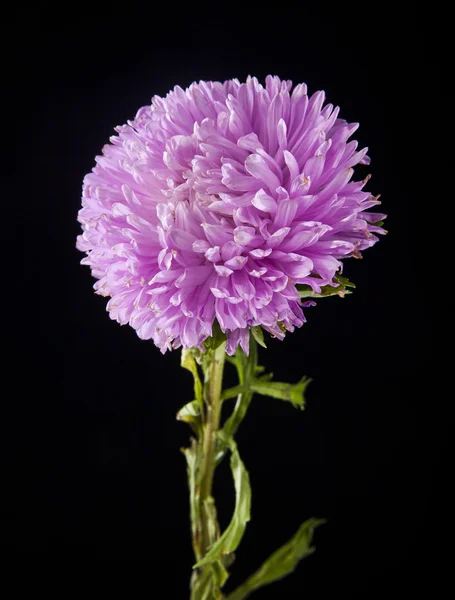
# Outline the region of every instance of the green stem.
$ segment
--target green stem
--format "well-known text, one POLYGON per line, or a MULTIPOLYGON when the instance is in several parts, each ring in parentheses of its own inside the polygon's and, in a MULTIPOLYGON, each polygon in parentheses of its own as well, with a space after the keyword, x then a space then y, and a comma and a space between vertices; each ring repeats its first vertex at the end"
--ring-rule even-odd
POLYGON ((254 393, 266 395, 287 401, 300 408, 304 408, 304 391, 310 380, 305 377, 295 384, 272 381, 272 375, 263 374, 264 369, 258 365, 256 340, 259 334, 250 336, 250 349, 248 357, 240 347, 233 357, 225 357, 225 342, 217 346, 221 337, 214 335, 204 353, 194 349, 182 354, 182 366, 193 373, 195 399, 180 410, 177 418, 188 422, 197 436, 197 440, 193 438, 189 448, 184 449, 188 468, 193 545, 196 559, 191 580, 191 600, 244 600, 256 590, 293 572, 299 562, 315 550, 311 545, 314 528, 324 521, 319 519, 310 519, 303 523, 296 534, 285 544, 268 558, 263 564, 247 581, 226 597, 222 591, 229 574, 227 568, 231 565, 251 514, 251 490, 248 473, 239 455, 234 436, 245 416, 254 393), (232 520, 220 536, 215 504, 212 492, 215 469, 229 450, 231 454, 231 469, 234 479, 236 501, 232 520), (239 381, 238 385, 222 392, 222 382, 225 360, 236 367, 239 381), (222 402, 236 396, 237 400, 231 414, 220 431, 222 402), (201 366, 205 382, 201 383, 197 363, 201 366))
MULTIPOLYGON (((201 362, 204 379, 203 389, 199 397, 201 408, 197 446, 196 466, 193 480, 190 479, 190 487, 194 486, 192 494, 192 512, 193 544, 197 561, 200 562, 220 537, 215 504, 212 492, 215 469, 227 452, 229 446, 224 444, 222 439, 231 439, 244 417, 253 395, 251 386, 257 366, 257 347, 255 341, 252 337, 249 358, 239 349, 233 358, 227 357, 236 367, 240 384, 223 392, 222 385, 224 366, 226 360, 225 343, 220 344, 216 349, 208 349, 201 362), (219 436, 222 405, 223 401, 236 396, 237 400, 232 414, 223 427, 223 436, 219 436)), ((191 600, 222 600, 224 596, 221 590, 228 576, 226 566, 221 558, 210 562, 195 569, 191 583, 191 600)), ((196 398, 199 396, 195 387, 196 398)))
MULTIPOLYGON (((223 399, 234 397, 234 391, 238 394, 235 406, 233 412, 224 425, 224 431, 227 436, 233 438, 245 416, 253 396, 253 392, 250 387, 256 373, 257 365, 257 344, 253 336, 250 336, 250 352, 247 358, 239 348, 233 361, 236 367, 240 384, 235 387, 225 391, 223 395, 223 399)), ((216 465, 220 464, 226 454, 227 448, 221 448, 217 454, 216 459, 216 465)))
POLYGON ((222 381, 225 359, 225 342, 213 351, 213 355, 205 374, 204 398, 206 409, 203 437, 201 469, 202 477, 200 487, 200 500, 202 511, 202 552, 204 555, 208 548, 214 541, 210 531, 209 515, 207 513, 206 507, 212 496, 213 479, 215 467, 216 438, 220 423, 221 411, 221 399, 222 381))
POLYGON ((221 397, 222 401, 234 398, 240 394, 244 392, 247 392, 248 390, 245 386, 241 385, 236 386, 223 391, 221 397))
MULTIPOLYGON (((215 456, 216 452, 217 436, 220 424, 222 400, 221 398, 223 373, 226 355, 224 342, 215 349, 208 350, 202 362, 202 366, 204 374, 203 399, 204 409, 201 415, 202 419, 202 425, 197 445, 198 464, 199 464, 197 479, 193 482, 195 486, 194 497, 197 505, 191 516, 197 521, 192 525, 198 539, 195 545, 197 561, 204 556, 219 537, 219 528, 216 516, 216 508, 212 493, 214 474, 216 466, 215 456)), ((215 562, 194 570, 191 582, 191 600, 221 600, 223 596, 220 587, 228 575, 224 567, 220 562, 215 562)))

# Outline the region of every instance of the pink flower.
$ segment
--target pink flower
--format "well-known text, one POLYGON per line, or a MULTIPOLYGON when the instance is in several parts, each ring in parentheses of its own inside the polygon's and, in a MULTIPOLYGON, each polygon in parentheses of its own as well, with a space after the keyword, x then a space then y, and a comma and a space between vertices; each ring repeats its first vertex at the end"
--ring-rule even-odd
POLYGON ((228 337, 227 352, 233 354, 238 344, 248 353, 249 326, 261 326, 279 339, 306 321, 296 284, 308 284, 317 294, 325 284, 336 285, 335 275, 342 270, 341 260, 356 255, 376 242, 383 228, 374 224, 384 218, 383 214, 365 212, 379 202, 363 189, 366 181, 351 181, 355 164, 368 164, 367 149, 357 151, 357 142, 348 140, 358 126, 338 118, 338 108, 324 104, 324 91, 308 97, 304 83, 291 90, 292 83, 268 75, 265 88, 253 77, 242 84, 237 80, 193 83, 186 91, 177 86, 164 99, 154 96, 151 106, 140 108, 134 120, 120 127, 96 159, 97 165, 84 179, 82 205, 79 216, 84 233, 78 237, 77 247, 88 254, 81 263, 90 265, 96 281, 95 292, 110 297, 107 307, 111 318, 134 327, 142 339, 152 339, 163 350, 180 347, 199 347, 211 333, 215 318, 228 337))

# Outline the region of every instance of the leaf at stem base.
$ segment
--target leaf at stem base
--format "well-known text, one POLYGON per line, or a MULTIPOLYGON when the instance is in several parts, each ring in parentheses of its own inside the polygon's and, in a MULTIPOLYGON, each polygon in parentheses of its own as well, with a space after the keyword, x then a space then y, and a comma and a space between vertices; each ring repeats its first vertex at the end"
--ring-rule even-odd
POLYGON ((311 545, 315 528, 325 523, 326 519, 321 519, 311 518, 303 523, 293 537, 285 544, 270 556, 254 574, 243 584, 228 596, 226 600, 243 600, 249 596, 252 592, 264 586, 279 580, 292 573, 302 559, 313 553, 315 549, 311 545))

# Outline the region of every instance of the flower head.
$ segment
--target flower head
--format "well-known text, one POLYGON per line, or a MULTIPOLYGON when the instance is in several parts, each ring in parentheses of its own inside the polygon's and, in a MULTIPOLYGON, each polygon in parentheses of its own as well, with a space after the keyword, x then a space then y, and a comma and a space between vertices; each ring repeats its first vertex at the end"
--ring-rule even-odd
POLYGON ((358 255, 375 243, 383 230, 377 224, 385 215, 366 211, 379 201, 363 189, 367 179, 359 182, 351 181, 355 164, 370 164, 365 149, 357 151, 357 142, 348 140, 358 126, 338 118, 339 108, 324 104, 325 94, 321 90, 308 98, 306 85, 300 84, 291 89, 293 84, 268 75, 265 87, 250 76, 244 84, 236 80, 192 83, 186 91, 177 86, 164 98, 154 96, 151 106, 141 107, 134 120, 116 128, 92 172, 84 178, 82 206, 78 216, 84 232, 78 238, 77 247, 88 254, 81 263, 90 265, 96 281, 95 292, 110 297, 107 307, 112 319, 135 328, 142 339, 151 339, 162 349, 199 347, 211 333, 215 319, 228 337, 227 350, 231 355, 239 344, 248 352, 249 326, 261 326, 279 339, 306 321, 296 284, 305 284, 317 293, 326 285, 337 285, 336 274, 342 270, 342 259, 358 255))

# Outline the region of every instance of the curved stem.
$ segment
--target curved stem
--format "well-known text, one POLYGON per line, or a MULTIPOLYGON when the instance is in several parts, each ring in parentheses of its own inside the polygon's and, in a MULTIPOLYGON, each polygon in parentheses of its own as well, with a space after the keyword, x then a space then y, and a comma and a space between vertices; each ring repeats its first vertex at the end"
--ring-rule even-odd
MULTIPOLYGON (((250 336, 250 352, 248 357, 244 354, 242 350, 238 349, 236 355, 232 361, 236 367, 239 379, 239 385, 226 391, 223 400, 234 396, 234 392, 238 394, 235 406, 233 412, 224 425, 224 431, 228 437, 234 437, 241 423, 245 416, 253 396, 253 392, 250 387, 256 373, 258 358, 256 341, 253 336, 250 336)), ((218 466, 226 454, 227 448, 221 448, 216 457, 216 465, 218 466)))

